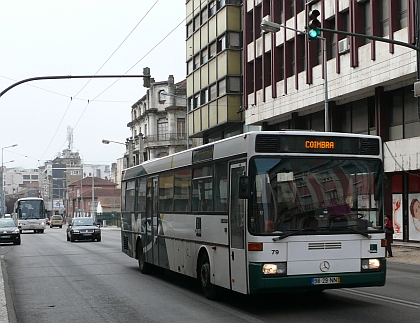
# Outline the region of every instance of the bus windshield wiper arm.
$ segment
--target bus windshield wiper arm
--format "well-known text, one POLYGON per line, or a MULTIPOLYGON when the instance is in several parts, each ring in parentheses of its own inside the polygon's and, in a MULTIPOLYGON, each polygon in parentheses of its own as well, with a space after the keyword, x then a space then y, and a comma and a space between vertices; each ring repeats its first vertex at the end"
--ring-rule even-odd
POLYGON ((353 231, 351 232, 357 233, 368 238, 369 239, 373 238, 372 237, 372 235, 368 233, 355 229, 352 228, 348 226, 345 226, 341 228, 346 229, 349 231, 353 231))
POLYGON ((315 228, 302 228, 295 231, 291 231, 282 235, 278 237, 273 238, 272 240, 274 241, 278 241, 290 236, 298 235, 303 232, 306 231, 317 231, 317 229, 315 228))

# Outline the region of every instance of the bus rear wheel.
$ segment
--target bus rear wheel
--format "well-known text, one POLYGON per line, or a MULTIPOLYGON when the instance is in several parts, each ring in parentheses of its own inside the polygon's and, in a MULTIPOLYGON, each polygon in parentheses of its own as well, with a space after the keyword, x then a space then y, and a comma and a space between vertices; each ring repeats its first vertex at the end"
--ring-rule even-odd
POLYGON ((213 285, 210 280, 211 275, 211 271, 209 259, 207 254, 206 254, 201 257, 201 259, 199 265, 199 273, 198 277, 204 294, 207 299, 213 300, 217 299, 218 294, 217 291, 217 286, 213 285))

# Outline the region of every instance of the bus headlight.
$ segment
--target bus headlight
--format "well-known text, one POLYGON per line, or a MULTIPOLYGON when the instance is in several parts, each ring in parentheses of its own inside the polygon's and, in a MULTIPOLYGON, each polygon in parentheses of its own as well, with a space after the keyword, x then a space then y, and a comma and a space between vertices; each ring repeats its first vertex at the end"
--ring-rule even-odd
POLYGON ((286 263, 274 263, 270 264, 263 264, 262 271, 264 276, 273 276, 273 275, 277 276, 282 275, 286 275, 287 273, 287 267, 286 263))
POLYGON ((373 258, 375 259, 362 259, 361 264, 361 270, 364 271, 371 271, 380 270, 381 265, 379 259, 373 258))

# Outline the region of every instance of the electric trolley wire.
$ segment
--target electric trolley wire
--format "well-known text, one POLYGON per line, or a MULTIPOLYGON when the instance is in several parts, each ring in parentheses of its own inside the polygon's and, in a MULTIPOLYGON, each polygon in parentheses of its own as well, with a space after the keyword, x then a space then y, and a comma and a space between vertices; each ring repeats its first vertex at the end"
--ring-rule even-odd
MULTIPOLYGON (((130 36, 143 20, 148 16, 151 11, 160 0, 156 0, 154 3, 140 20, 136 25, 113 52, 108 58, 95 73, 94 75, 98 75, 97 74, 115 54, 118 50, 130 36)), ((50 142, 41 156, 40 159, 41 160, 47 152, 56 136, 60 128, 69 109, 72 103, 72 98, 71 98, 61 119, 58 125, 50 142)), ((88 103, 83 110, 81 115, 74 126, 72 132, 73 132, 78 123, 85 112, 89 104, 89 99, 88 103)), ((92 79, 89 79, 84 85, 73 97, 77 97, 86 86, 90 83, 92 79)), ((63 147, 65 142, 60 146, 63 147)))

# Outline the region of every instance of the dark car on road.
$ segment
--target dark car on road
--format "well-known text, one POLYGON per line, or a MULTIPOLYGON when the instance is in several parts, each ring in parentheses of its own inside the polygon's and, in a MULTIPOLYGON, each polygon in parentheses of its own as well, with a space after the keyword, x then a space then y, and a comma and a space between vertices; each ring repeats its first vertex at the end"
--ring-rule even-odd
POLYGON ((21 243, 20 231, 13 219, 9 218, 1 218, 0 221, 0 243, 11 243, 11 242, 16 245, 20 245, 21 243))
POLYGON ((77 240, 82 240, 101 241, 101 229, 95 223, 93 218, 87 217, 78 217, 72 219, 71 223, 67 227, 66 234, 67 232, 67 241, 73 242, 77 240))

